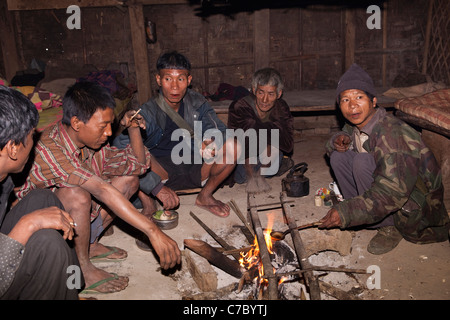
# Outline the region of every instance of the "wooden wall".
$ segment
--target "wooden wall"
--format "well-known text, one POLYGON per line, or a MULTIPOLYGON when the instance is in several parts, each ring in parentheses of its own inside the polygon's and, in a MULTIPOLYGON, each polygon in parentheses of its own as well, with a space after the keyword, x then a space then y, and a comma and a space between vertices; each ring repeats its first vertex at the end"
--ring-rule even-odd
MULTIPOLYGON (((269 65, 279 69, 285 79, 287 90, 334 88, 345 67, 345 41, 347 18, 345 8, 334 6, 317 6, 271 9, 266 11, 268 20, 260 19, 254 16, 262 12, 237 12, 232 17, 218 14, 203 18, 196 15, 198 7, 185 4, 167 5, 144 5, 144 16, 156 23, 158 42, 147 45, 149 66, 138 66, 150 69, 154 89, 155 60, 163 51, 178 50, 191 60, 195 85, 212 94, 221 82, 248 87, 250 79, 255 67, 255 57, 260 57, 257 49, 263 50, 261 43, 268 43, 269 65)), ((21 11, 11 11, 15 20, 16 32, 16 43, 22 68, 26 67, 34 57, 47 63, 47 78, 82 76, 94 69, 128 67, 130 79, 136 81, 128 12, 126 7, 82 7, 81 12, 81 30, 69 30, 66 26, 67 16, 65 9, 21 11)), ((352 10, 354 32, 354 61, 364 67, 374 79, 377 86, 390 85, 398 74, 420 72, 426 21, 427 0, 392 0, 387 2, 387 9, 382 30, 369 30, 366 26, 366 20, 371 15, 366 13, 366 7, 352 10), (383 47, 383 31, 387 39, 383 47)), ((3 59, 3 64, 9 63, 3 59)))

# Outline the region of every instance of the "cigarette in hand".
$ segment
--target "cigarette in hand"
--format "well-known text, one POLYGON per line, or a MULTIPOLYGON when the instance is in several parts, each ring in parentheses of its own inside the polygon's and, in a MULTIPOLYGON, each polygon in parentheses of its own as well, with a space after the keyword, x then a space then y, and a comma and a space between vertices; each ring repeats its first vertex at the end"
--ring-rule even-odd
POLYGON ((134 115, 133 113, 133 117, 132 115, 129 121, 131 122, 138 114, 141 110, 141 108, 139 110, 138 109, 134 115))
POLYGON ((77 224, 74 222, 70 222, 69 224, 73 227, 77 227, 77 224))

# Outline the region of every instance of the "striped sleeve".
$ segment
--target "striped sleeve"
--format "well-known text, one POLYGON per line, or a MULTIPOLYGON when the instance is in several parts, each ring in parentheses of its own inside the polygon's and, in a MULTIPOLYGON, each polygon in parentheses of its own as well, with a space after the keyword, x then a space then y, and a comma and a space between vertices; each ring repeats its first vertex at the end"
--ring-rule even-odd
POLYGON ((101 154, 97 155, 103 159, 102 164, 102 174, 106 176, 120 176, 141 175, 145 173, 150 166, 150 154, 147 148, 145 148, 145 153, 146 163, 140 163, 134 154, 132 149, 130 145, 123 149, 118 148, 113 146, 108 145, 104 147, 102 147, 101 154))

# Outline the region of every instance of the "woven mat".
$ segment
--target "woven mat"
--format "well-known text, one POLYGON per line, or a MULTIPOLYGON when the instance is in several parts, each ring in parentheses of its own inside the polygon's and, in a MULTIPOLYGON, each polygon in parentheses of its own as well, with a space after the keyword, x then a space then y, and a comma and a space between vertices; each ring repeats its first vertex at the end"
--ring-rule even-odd
POLYGON ((442 89, 418 97, 401 99, 396 101, 394 105, 395 108, 409 115, 426 120, 439 127, 450 130, 450 89, 442 89))

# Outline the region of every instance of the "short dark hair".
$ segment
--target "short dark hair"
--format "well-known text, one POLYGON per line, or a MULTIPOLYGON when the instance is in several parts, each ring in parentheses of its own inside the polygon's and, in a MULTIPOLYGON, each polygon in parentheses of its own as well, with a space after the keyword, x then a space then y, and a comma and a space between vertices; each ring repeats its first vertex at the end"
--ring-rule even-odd
POLYGON ((181 54, 176 51, 170 51, 172 52, 165 53, 160 56, 157 61, 156 67, 158 71, 158 72, 163 69, 171 69, 186 70, 190 71, 191 69, 191 65, 189 61, 185 56, 181 54))
POLYGON ((108 89, 95 82, 82 81, 71 86, 66 93, 63 99, 63 114, 62 123, 68 125, 69 125, 73 116, 75 116, 84 123, 87 123, 93 115, 98 109, 104 110, 108 108, 114 109, 116 105, 114 99, 108 89))
POLYGON ((27 97, 17 90, 0 85, 0 149, 3 149, 8 142, 12 140, 17 145, 21 143, 25 144, 27 135, 37 126, 39 119, 39 115, 35 106, 27 97))

